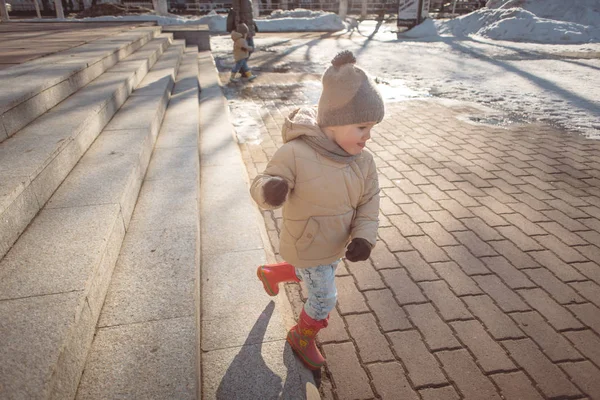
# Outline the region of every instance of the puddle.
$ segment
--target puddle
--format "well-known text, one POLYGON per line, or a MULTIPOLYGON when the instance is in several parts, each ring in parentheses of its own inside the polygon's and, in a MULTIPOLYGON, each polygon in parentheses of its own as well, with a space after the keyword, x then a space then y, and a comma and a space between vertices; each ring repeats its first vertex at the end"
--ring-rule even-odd
POLYGON ((495 127, 505 128, 509 128, 520 125, 526 124, 528 122, 524 119, 516 116, 512 116, 504 114, 486 114, 482 115, 461 115, 457 116, 457 119, 475 125, 483 125, 495 127))
POLYGON ((411 99, 432 97, 427 91, 423 90, 419 91, 419 90, 410 89, 405 83, 407 81, 400 79, 395 79, 387 80, 376 76, 375 81, 385 102, 403 101, 411 99))

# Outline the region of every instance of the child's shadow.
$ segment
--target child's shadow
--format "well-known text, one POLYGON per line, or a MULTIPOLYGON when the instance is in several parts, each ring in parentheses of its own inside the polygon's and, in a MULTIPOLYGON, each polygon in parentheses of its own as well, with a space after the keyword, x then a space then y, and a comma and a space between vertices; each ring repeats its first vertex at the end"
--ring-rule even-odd
POLYGON ((283 384, 280 376, 272 371, 263 359, 262 350, 262 341, 265 335, 267 327, 274 310, 275 304, 272 300, 264 310, 252 329, 240 351, 235 357, 226 372, 218 388, 216 396, 218 400, 246 399, 251 400, 259 399, 263 400, 276 399, 306 399, 305 393, 298 393, 298 389, 305 390, 300 383, 300 378, 291 348, 286 342, 283 357, 284 364, 287 371, 287 377, 283 384))

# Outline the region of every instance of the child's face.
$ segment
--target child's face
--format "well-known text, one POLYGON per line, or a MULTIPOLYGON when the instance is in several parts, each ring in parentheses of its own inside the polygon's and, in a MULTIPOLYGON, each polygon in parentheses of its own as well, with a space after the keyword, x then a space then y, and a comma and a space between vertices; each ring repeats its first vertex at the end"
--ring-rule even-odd
POLYGON ((350 125, 334 126, 325 128, 325 133, 349 154, 354 155, 360 154, 365 147, 366 143, 370 138, 370 131, 377 122, 365 122, 367 123, 354 124, 350 125))

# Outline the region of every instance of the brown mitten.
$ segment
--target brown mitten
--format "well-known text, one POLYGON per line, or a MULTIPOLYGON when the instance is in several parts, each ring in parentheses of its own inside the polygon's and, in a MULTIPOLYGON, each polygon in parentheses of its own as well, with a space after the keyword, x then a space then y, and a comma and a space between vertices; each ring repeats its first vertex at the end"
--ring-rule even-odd
POLYGON ((278 177, 273 177, 267 181, 263 187, 265 202, 273 207, 277 207, 284 203, 289 189, 288 183, 285 179, 278 177))
POLYGON ((348 246, 345 256, 350 262, 364 261, 368 259, 370 255, 371 251, 371 244, 366 240, 362 238, 354 238, 348 246))

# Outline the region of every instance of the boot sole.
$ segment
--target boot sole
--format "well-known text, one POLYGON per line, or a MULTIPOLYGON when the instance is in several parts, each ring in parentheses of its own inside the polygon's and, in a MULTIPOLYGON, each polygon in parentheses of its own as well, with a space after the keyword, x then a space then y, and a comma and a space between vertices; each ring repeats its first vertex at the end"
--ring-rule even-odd
POLYGON ((278 295, 279 290, 276 291, 271 289, 270 285, 269 285, 266 277, 262 271, 262 266, 261 266, 257 268, 257 275, 258 279, 262 282, 266 293, 270 296, 273 297, 278 295))
POLYGON ((290 332, 288 332, 288 334, 286 338, 286 340, 291 347, 294 352, 301 360, 307 368, 314 371, 318 370, 322 369, 320 368, 325 364, 319 364, 321 365, 311 363, 308 359, 306 359, 302 352, 296 348, 290 336, 290 332))

